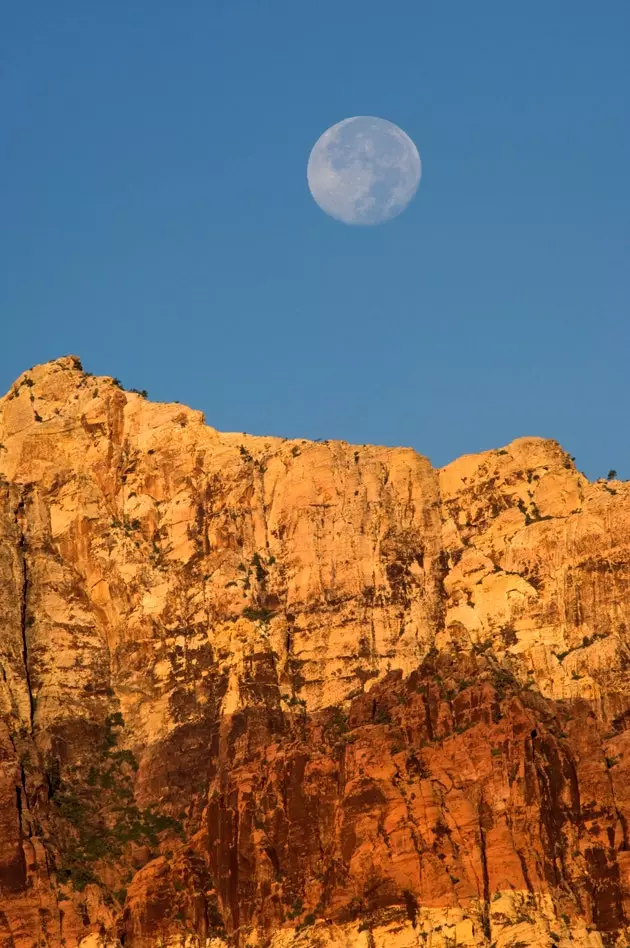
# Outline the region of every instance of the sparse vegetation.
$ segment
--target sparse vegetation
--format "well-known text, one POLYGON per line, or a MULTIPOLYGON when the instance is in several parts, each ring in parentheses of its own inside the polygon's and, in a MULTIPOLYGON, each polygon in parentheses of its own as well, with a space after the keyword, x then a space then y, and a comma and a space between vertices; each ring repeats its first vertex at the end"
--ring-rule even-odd
POLYGON ((267 575, 267 571, 263 565, 260 555, 258 553, 254 553, 251 563, 255 571, 257 581, 261 584, 265 583, 267 575))
MULTIPOLYGON (((76 780, 76 773, 62 778, 58 759, 51 762, 48 775, 51 798, 56 810, 61 861, 57 869, 58 880, 70 884, 80 892, 89 884, 98 881, 98 863, 119 860, 127 844, 133 842, 153 847, 157 844, 160 834, 167 830, 183 836, 183 828, 179 820, 159 812, 154 804, 141 810, 134 802, 133 777, 139 766, 131 750, 116 747, 124 722, 121 714, 117 712, 106 717, 100 745, 85 780, 86 790, 80 791, 81 782, 76 780)), ((122 889, 113 895, 119 902, 124 901, 122 889)))
POLYGON ((344 734, 348 730, 347 717, 341 708, 335 706, 333 713, 331 724, 340 734, 344 734))
POLYGON ((557 659, 561 662, 571 653, 582 647, 586 648, 587 647, 602 639, 607 638, 608 633, 595 633, 590 636, 583 636, 581 645, 576 645, 560 652, 554 653, 557 659))
POLYGON ((289 706, 297 706, 306 707, 306 699, 298 698, 295 694, 284 698, 289 706))
POLYGON ((296 918, 302 914, 303 908, 303 902, 301 898, 296 898, 289 912, 287 912, 287 918, 291 920, 296 918))
POLYGON ((381 707, 377 707, 374 712, 373 719, 374 723, 379 724, 391 724, 391 716, 387 709, 381 707))
POLYGON ((269 622, 276 614, 274 611, 266 608, 262 608, 246 607, 242 613, 243 617, 253 621, 269 622))

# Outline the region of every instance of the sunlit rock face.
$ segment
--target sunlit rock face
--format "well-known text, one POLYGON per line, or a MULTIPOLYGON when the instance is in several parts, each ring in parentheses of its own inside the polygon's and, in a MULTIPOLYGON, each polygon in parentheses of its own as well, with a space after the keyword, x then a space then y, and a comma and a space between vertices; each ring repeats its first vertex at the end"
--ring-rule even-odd
POLYGON ((412 946, 623 945, 628 933, 630 854, 629 708, 630 488, 624 482, 587 482, 556 442, 527 438, 496 451, 465 457, 438 471, 414 451, 218 433, 190 408, 155 403, 85 372, 70 356, 26 372, 0 402, 0 940, 1 948, 139 946, 304 946, 408 948, 412 946))

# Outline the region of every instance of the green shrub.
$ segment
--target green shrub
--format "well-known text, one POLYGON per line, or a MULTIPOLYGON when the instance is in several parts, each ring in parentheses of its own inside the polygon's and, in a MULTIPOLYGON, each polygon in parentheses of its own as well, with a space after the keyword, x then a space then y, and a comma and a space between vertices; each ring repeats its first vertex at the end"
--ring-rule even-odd
POLYGON ((341 708, 336 707, 334 710, 331 723, 339 732, 343 734, 347 731, 347 717, 344 713, 341 708))
POLYGON ((257 581, 262 584, 264 584, 266 580, 267 572, 264 567, 262 563, 261 559, 258 553, 254 553, 252 558, 251 563, 255 570, 256 574, 257 581))
POLYGON ((373 718, 374 722, 378 724, 391 724, 391 716, 387 709, 378 707, 375 712, 373 718))
MULTIPOLYGON (((58 846, 61 858, 57 874, 61 882, 68 882, 80 892, 90 883, 99 882, 97 871, 98 863, 118 862, 129 841, 154 847, 158 843, 160 834, 169 831, 183 837, 185 832, 180 821, 158 811, 154 805, 142 810, 134 804, 133 775, 138 768, 138 762, 130 750, 117 748, 119 734, 124 725, 123 716, 118 711, 105 718, 101 743, 97 748, 86 778, 88 790, 82 791, 74 773, 71 787, 59 776, 59 765, 57 760, 50 765, 48 777, 52 801, 64 825, 58 826, 58 846)), ((117 893, 116 898, 121 902, 121 893, 117 893)))
POLYGON ((275 611, 264 608, 259 608, 247 607, 242 612, 242 616, 252 621, 258 621, 267 622, 276 615, 275 611))

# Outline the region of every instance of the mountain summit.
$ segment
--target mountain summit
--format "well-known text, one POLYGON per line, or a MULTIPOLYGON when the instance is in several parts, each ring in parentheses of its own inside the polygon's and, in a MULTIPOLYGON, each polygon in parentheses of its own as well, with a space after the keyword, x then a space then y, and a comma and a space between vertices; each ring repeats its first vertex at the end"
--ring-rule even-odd
POLYGON ((107 378, 85 374, 77 357, 65 357, 24 373, 0 401, 0 942, 1 948, 158 948, 262 947, 389 948, 472 946, 623 945, 630 930, 630 679, 630 484, 587 480, 555 441, 521 437, 505 447, 461 458, 439 470, 412 450, 221 433, 206 425, 202 413, 177 404, 157 404, 107 378))

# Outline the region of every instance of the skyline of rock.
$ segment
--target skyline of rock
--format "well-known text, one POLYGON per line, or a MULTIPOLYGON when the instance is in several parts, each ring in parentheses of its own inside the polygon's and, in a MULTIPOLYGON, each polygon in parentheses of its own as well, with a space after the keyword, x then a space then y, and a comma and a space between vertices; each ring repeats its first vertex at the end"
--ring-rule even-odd
POLYGON ((630 893, 628 754, 628 609, 630 601, 630 484, 587 480, 556 441, 523 437, 502 448, 460 458, 439 470, 411 449, 219 433, 198 412, 178 404, 156 404, 106 378, 88 375, 70 355, 24 372, 0 403, 0 727, 0 945, 25 946, 182 945, 361 946, 625 944, 630 893))

